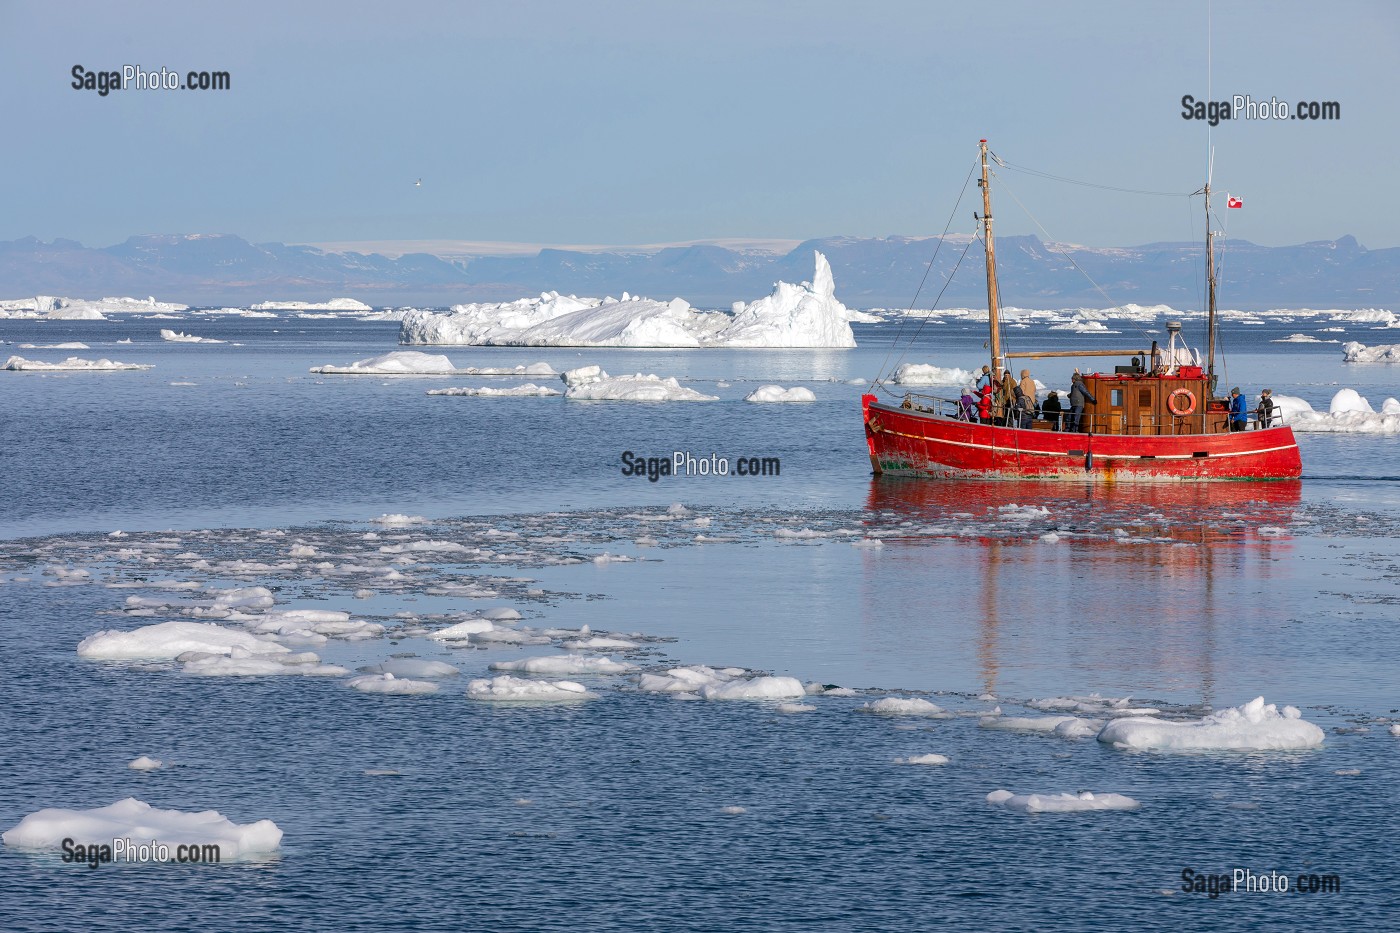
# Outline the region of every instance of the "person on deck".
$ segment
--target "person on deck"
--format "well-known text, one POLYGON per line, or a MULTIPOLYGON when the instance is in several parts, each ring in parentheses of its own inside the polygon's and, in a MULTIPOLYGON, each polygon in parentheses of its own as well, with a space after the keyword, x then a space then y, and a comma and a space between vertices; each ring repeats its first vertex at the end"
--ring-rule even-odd
POLYGON ((1279 406, 1272 400, 1272 390, 1265 387, 1262 391, 1256 411, 1259 429, 1265 429, 1274 426, 1278 417, 1279 406))
POLYGON ((992 382, 991 366, 983 364, 980 374, 975 385, 975 392, 979 394, 985 386, 990 386, 992 382))
POLYGON ((1030 429, 1038 407, 1037 386, 1028 369, 1023 369, 1018 387, 1020 391, 1018 399, 1018 411, 1021 429, 1030 429))
POLYGON ((1231 389, 1229 412, 1229 426, 1231 432, 1246 431, 1248 424, 1248 413, 1246 409, 1247 402, 1238 386, 1231 389))
POLYGON ((993 388, 989 377, 987 382, 979 385, 978 392, 978 411, 979 419, 982 424, 991 424, 993 412, 993 388))
POLYGON ((1071 432, 1087 432, 1089 426, 1084 423, 1083 413, 1087 403, 1096 403, 1096 399, 1089 391, 1080 373, 1077 368, 1072 377, 1072 383, 1069 395, 1070 407, 1070 412, 1067 417, 1065 430, 1071 432))
POLYGON ((1017 382, 1009 369, 1003 371, 996 399, 997 410, 996 414, 998 423, 1007 426, 1016 426, 1017 422, 1015 409, 1016 397, 1019 388, 1017 382))
POLYGON ((1064 409, 1057 391, 1052 390, 1048 394, 1046 399, 1041 406, 1042 417, 1049 423, 1049 429, 1058 432, 1061 428, 1061 415, 1064 409))
POLYGON ((960 397, 958 414, 959 420, 970 422, 976 422, 978 419, 977 407, 971 389, 964 388, 960 397))

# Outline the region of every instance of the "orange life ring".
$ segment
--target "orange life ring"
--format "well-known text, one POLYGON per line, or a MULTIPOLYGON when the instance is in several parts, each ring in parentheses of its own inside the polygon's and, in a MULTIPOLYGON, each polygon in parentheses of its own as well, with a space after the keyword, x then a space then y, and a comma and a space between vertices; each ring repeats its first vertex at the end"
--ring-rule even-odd
POLYGON ((1170 393, 1168 405, 1169 409, 1174 415, 1183 416, 1192 414, 1196 409, 1197 399, 1190 389, 1180 388, 1170 393), (1187 399, 1184 407, 1178 407, 1178 399, 1183 396, 1187 399))

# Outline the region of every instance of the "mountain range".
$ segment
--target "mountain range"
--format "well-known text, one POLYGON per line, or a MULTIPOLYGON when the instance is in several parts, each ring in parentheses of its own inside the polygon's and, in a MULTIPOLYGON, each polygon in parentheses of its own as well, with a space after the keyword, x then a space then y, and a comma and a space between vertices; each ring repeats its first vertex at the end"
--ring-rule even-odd
MULTIPOLYGON (((786 254, 702 244, 645 251, 588 251, 546 248, 531 256, 439 257, 422 252, 398 256, 326 251, 309 246, 250 242, 231 234, 139 235, 111 247, 91 248, 65 238, 46 243, 32 237, 0 243, 0 300, 41 294, 77 297, 147 296, 194 305, 243 305, 266 300, 320 300, 349 296, 377 306, 410 304, 444 306, 460 302, 510 300, 549 291, 599 297, 629 292, 659 299, 679 296, 699 307, 721 307, 767 295, 775 281, 800 282, 812 278, 814 250, 826 254, 833 268, 838 297, 850 307, 985 307, 982 250, 966 236, 869 238, 832 237, 807 240, 786 254)), ((1028 308, 1105 307, 1129 303, 1166 304, 1182 309, 1202 307, 1203 247, 1198 243, 1157 243, 1121 248, 1098 248, 1046 243, 1034 236, 1004 236, 996 242, 1001 303, 1028 308)), ((1400 303, 1400 248, 1368 250, 1349 235, 1336 240, 1266 248, 1243 240, 1228 240, 1220 256, 1219 305, 1238 309, 1383 307, 1400 303)))

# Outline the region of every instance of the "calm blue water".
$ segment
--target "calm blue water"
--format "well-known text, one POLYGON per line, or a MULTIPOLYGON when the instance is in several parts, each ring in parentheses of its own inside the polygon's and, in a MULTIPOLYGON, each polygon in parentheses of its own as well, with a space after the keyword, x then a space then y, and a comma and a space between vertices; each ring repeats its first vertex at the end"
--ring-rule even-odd
MULTIPOLYGON (((681 377, 722 402, 666 405, 426 397, 426 388, 518 380, 313 377, 306 369, 393 350, 396 324, 285 320, 197 322, 183 328, 245 346, 162 344, 155 322, 4 324, 10 344, 83 340, 92 351, 1 350, 44 359, 105 356, 157 365, 151 372, 53 376, 0 372, 5 507, 0 534, 1 829, 43 806, 98 807, 130 795, 164 808, 216 809, 238 822, 270 817, 286 832, 280 858, 260 864, 86 869, 0 847, 0 910, 6 929, 438 930, 773 929, 1382 929, 1392 913, 1395 759, 1394 712, 1400 519, 1394 437, 1304 435, 1304 483, 1112 491, 1014 484, 939 484, 871 479, 860 438, 856 378, 877 371, 895 327, 858 327, 861 350, 839 353, 444 349, 459 367, 545 362, 681 377), (274 588, 281 608, 339 608, 392 627, 390 637, 316 649, 351 669, 400 652, 450 661, 463 672, 433 697, 361 696, 333 678, 193 678, 162 665, 81 662, 73 648, 87 634, 180 616, 124 617, 123 601, 169 579, 274 588), (815 712, 786 715, 763 703, 682 702, 635 692, 626 678, 583 678, 601 697, 581 706, 504 709, 465 700, 463 682, 495 661, 558 648, 449 649, 398 630, 412 617, 498 605, 520 608, 526 627, 576 627, 665 638, 627 656, 639 665, 730 664, 857 688, 859 697, 812 697, 815 712), (1323 748, 1301 753, 1181 756, 1121 753, 1094 742, 981 730, 974 715, 945 720, 884 719, 855 711, 873 698, 905 690, 968 714, 999 704, 1011 715, 1032 698, 1098 692, 1188 715, 1266 695, 1329 730, 1323 748), (1339 873, 1342 894, 1203 896, 1178 891, 1181 869, 1339 873), (618 473, 619 453, 781 456, 781 477, 632 479, 618 473), (1021 793, 1091 790, 1135 796, 1139 812, 1028 816, 984 803, 998 787, 1021 793), (489 546, 505 558, 471 561, 426 551, 391 585, 343 567, 376 559, 380 545, 419 539, 489 546), (814 405, 754 406, 739 401, 758 382, 809 385, 814 405), (498 588, 495 600, 442 596, 441 584, 477 580, 498 588), (403 530, 365 524, 384 511, 444 520, 403 530), (57 587, 50 568, 87 568, 94 583, 57 587), (895 766, 893 758, 933 752, 952 758, 944 767, 895 766), (998 511, 1006 503, 1045 505, 1046 514, 1020 520, 998 511), (142 753, 173 763, 147 775, 124 767, 142 753), (636 563, 558 563, 605 552, 638 558, 636 563), (850 531, 883 535, 880 549, 851 548, 850 531), (681 521, 655 521, 678 500, 694 510, 681 521), (324 558, 288 559, 295 542, 313 545, 324 558)), ((1251 328, 1231 354, 1228 381, 1326 403, 1339 386, 1355 387, 1375 403, 1400 392, 1400 370, 1342 365, 1338 347, 1268 343, 1301 327, 1251 328)), ((936 347, 906 360, 968 367, 981 362, 978 327, 947 324, 936 347)), ((1389 343, 1383 331, 1343 337, 1389 343)))

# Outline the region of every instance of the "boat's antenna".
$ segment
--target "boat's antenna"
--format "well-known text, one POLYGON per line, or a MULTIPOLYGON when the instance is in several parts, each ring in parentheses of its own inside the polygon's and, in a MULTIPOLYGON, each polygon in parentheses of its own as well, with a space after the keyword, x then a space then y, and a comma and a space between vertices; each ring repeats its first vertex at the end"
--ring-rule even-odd
POLYGON ((990 335, 991 362, 994 377, 998 376, 1005 362, 1001 352, 999 318, 998 295, 992 227, 992 213, 990 197, 987 140, 983 138, 980 142, 981 164, 981 177, 978 185, 982 188, 984 240, 986 260, 987 295, 990 335))

